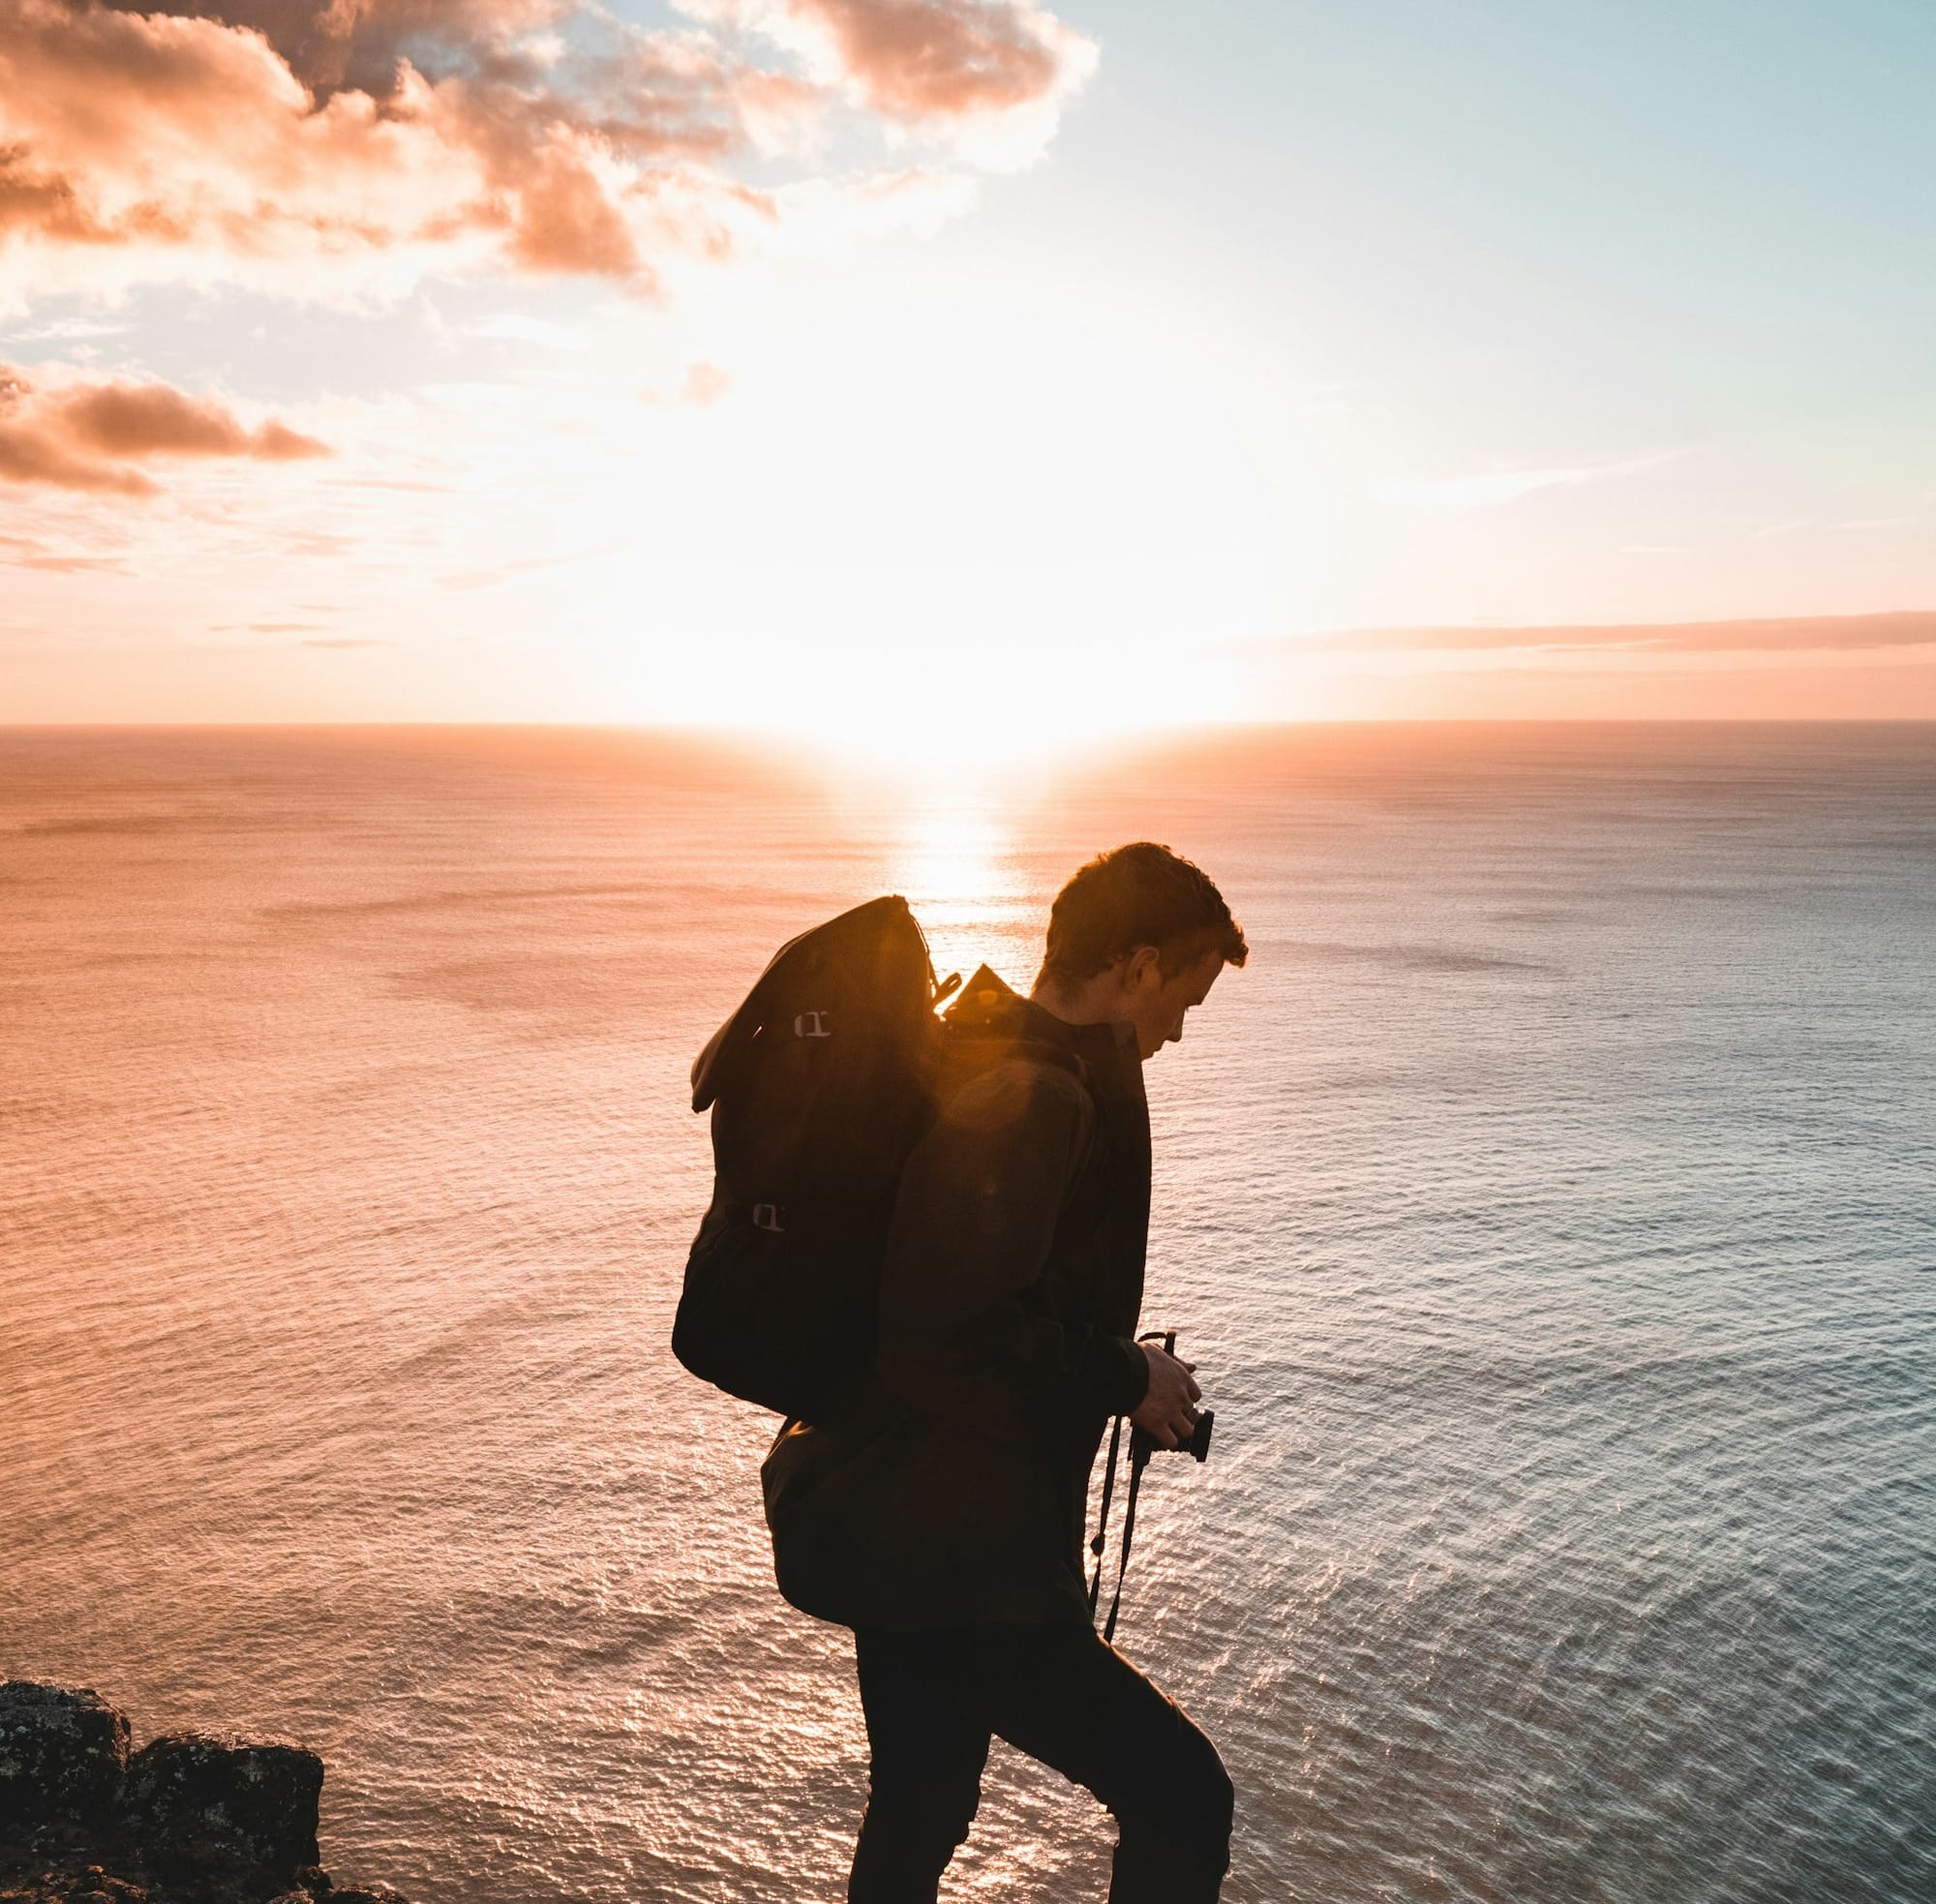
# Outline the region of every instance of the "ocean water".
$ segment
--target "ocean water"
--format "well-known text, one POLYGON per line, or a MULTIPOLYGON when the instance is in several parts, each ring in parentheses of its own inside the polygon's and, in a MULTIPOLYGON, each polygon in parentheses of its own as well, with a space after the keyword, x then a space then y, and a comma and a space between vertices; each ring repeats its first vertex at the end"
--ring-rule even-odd
MULTIPOLYGON (((683 1376, 666 1347, 684 1247, 707 1194, 706 1130, 684 1107, 688 1062, 777 942, 837 908, 890 889, 913 899, 944 971, 982 959, 1025 984, 1049 895, 1081 856, 1137 835, 1188 851, 1225 886, 1255 947, 1150 1072, 1158 1172, 1146 1323, 1176 1325, 1219 1414, 1214 1459, 1151 1469, 1120 1639, 1219 1740, 1239 1790, 1232 1901, 1792 1904, 1936 1898, 1936 728, 1912 726, 1297 729, 1180 740, 1001 783, 890 784, 840 765, 655 736, 378 731, 0 734, 0 1672, 93 1684, 150 1732, 196 1724, 308 1742, 325 1756, 325 1861, 431 1904, 793 1904, 839 1897, 865 1766, 843 1635, 791 1613, 771 1588, 755 1475, 771 1423, 683 1376)), ((1087 1797, 997 1746, 979 1822, 943 1895, 992 1900, 1101 1898, 1111 1832, 1087 1797)))

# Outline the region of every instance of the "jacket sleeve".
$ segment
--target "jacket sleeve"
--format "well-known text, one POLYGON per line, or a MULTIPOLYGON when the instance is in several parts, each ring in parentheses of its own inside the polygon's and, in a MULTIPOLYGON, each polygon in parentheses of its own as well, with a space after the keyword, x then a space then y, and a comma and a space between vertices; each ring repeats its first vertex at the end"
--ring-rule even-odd
POLYGON ((923 1410, 987 1432, 1038 1432, 1044 1426, 1129 1412, 1140 1403, 1148 1384, 1147 1359, 1132 1341, 1086 1326, 1063 1325, 1021 1299, 1047 1260, 1066 1191, 1088 1144, 1094 1111, 1086 1093, 1066 1073, 1013 1061, 983 1073, 955 1094, 904 1168, 886 1256, 881 1306, 880 1370, 888 1384, 923 1410))

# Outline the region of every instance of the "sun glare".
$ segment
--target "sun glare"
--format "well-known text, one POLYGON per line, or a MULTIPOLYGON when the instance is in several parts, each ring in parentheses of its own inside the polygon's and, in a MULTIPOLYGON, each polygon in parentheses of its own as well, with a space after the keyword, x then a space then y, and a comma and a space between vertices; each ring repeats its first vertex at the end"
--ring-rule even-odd
POLYGON ((892 884, 915 903, 926 905, 938 917, 984 907, 997 893, 1003 879, 999 861, 1007 836, 992 815, 977 804, 953 810, 940 809, 926 814, 897 845, 892 884))
POLYGON ((1074 318, 921 311, 917 324, 893 309, 784 326, 748 343, 730 396, 701 414, 641 417, 620 479, 589 495, 575 532, 601 557, 531 579, 554 592, 572 632, 556 650, 559 681, 596 680, 601 707, 632 719, 774 729, 903 768, 1011 760, 1104 734, 1237 713, 1220 653, 1269 624, 1271 535, 1265 489, 1226 403, 1184 367, 1105 344, 1074 318))
POLYGON ((882 868, 881 885, 905 896, 927 936, 938 974, 968 973, 983 961, 991 963, 1013 982, 1021 982, 1037 929, 1027 883, 1016 857, 1016 795, 984 779, 955 790, 930 789, 923 800, 911 801, 891 831, 882 868))

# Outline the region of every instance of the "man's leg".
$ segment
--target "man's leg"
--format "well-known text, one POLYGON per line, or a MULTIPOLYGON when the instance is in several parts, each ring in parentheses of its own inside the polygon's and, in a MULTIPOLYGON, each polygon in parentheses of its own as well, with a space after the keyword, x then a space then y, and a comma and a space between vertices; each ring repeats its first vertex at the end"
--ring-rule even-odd
POLYGON ((1119 1828, 1109 1904, 1215 1904, 1227 1864, 1233 1799, 1231 1783, 1213 1745, 1177 1707, 1087 1625, 981 1628, 975 1632, 979 1670, 967 1682, 976 1712, 996 1735, 1091 1790, 1116 1817, 1119 1828))
POLYGON ((889 1632, 865 1630, 856 1633, 857 1669, 870 1744, 870 1792, 849 1882, 848 1904, 935 1904, 940 1876, 967 1833, 979 1804, 981 1777, 989 1744, 989 1728, 964 1704, 963 1685, 975 1663, 964 1632, 889 1632))

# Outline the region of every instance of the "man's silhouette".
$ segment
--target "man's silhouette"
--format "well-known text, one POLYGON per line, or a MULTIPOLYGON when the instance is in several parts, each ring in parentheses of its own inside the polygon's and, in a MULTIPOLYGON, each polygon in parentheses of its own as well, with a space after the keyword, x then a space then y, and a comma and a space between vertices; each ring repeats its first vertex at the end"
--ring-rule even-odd
POLYGON ((901 1179, 884 1271, 876 1380, 848 1415, 825 1427, 789 1426, 764 1470, 779 1585, 798 1606, 852 1626, 870 1747, 870 1796, 850 1878, 849 1904, 929 1904, 976 1812, 990 1736, 999 1736, 1094 1792, 1119 1822, 1111 1904, 1209 1904, 1227 1866, 1233 1792, 1214 1746, 1182 1711, 1093 1631, 1082 1569, 1088 1481, 1104 1427, 1123 1412, 1168 1448, 1190 1436, 1200 1392, 1187 1364, 1136 1337, 1151 1188, 1149 1132, 1140 1065, 1180 1035, 1225 965, 1246 962, 1245 938, 1210 879, 1165 847, 1139 842, 1081 867, 1054 901, 1042 971, 1026 1000, 983 968, 952 1008, 936 1122, 912 1154, 901 1179))

